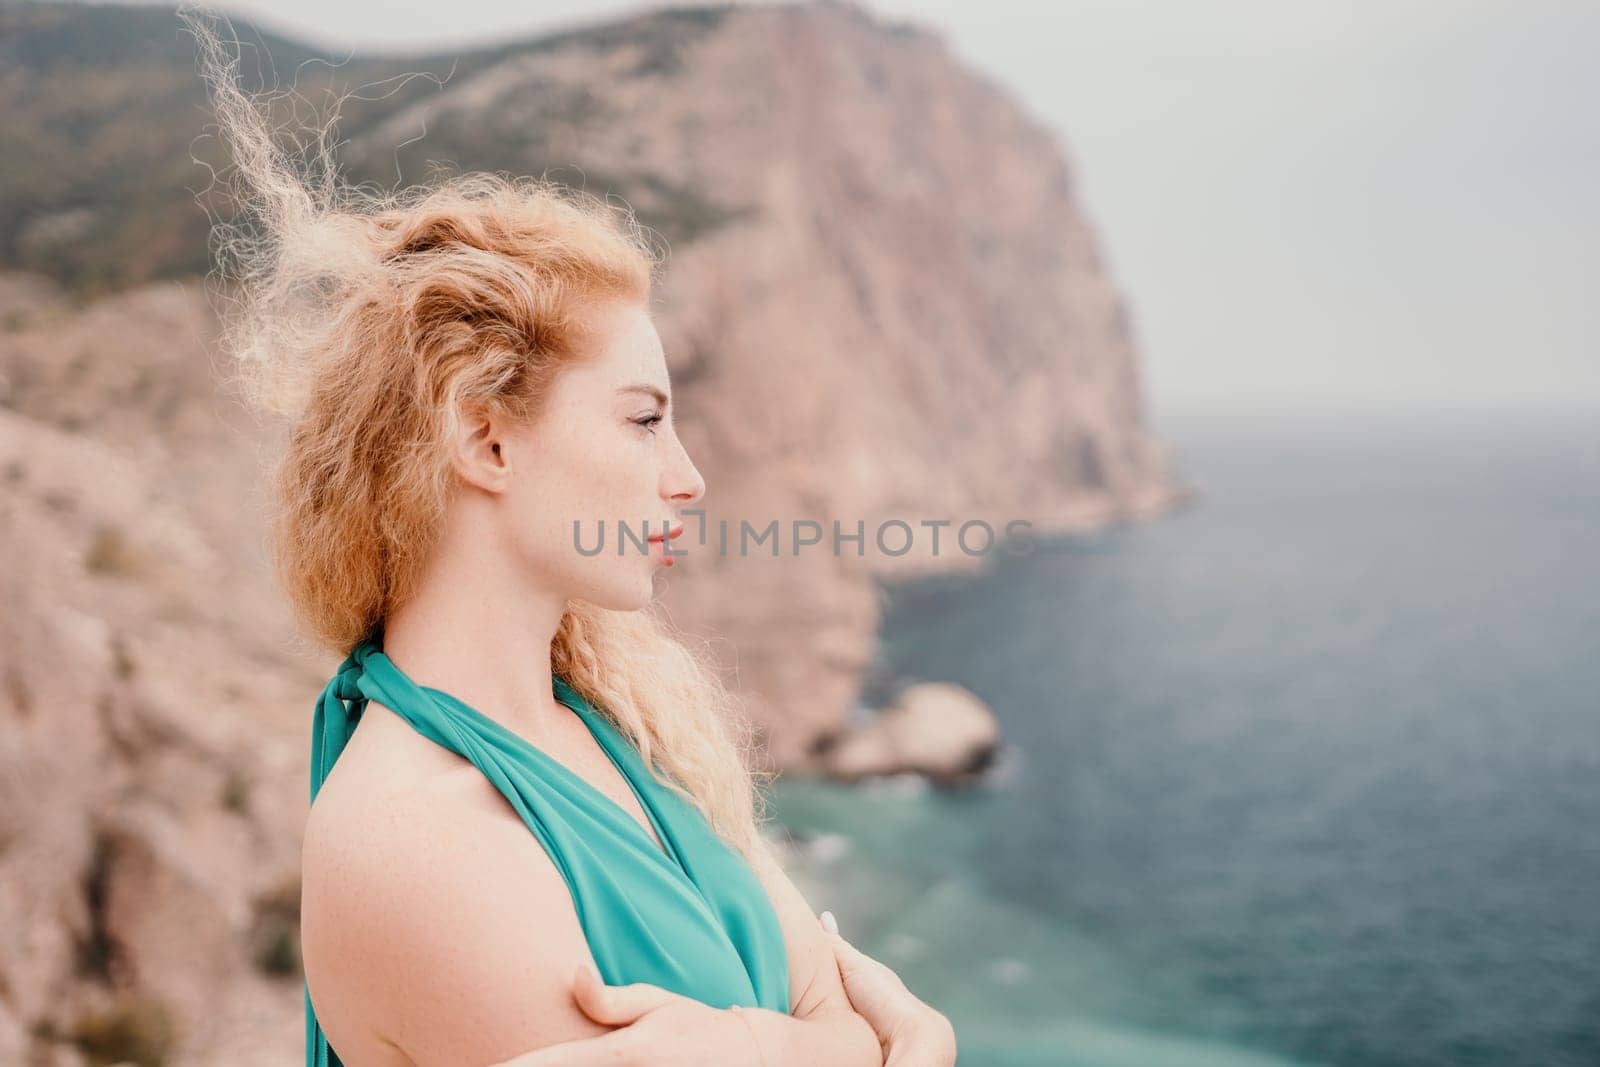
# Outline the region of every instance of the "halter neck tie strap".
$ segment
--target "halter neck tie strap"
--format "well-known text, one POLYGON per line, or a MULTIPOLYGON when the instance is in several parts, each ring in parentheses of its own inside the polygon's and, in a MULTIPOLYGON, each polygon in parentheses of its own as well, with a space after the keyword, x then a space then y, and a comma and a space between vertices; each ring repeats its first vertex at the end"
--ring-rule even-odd
POLYGON ((360 720, 370 694, 363 687, 366 659, 381 647, 377 638, 368 638, 355 645, 322 691, 314 711, 310 787, 310 795, 313 803, 324 780, 346 746, 360 720))

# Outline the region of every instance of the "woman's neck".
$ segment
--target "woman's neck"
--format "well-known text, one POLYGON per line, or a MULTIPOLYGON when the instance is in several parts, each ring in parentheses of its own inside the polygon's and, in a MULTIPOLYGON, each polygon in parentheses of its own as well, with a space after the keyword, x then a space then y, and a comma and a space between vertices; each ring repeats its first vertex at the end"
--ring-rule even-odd
POLYGON ((474 552, 442 555, 417 593, 384 621, 382 643, 385 654, 416 684, 445 691, 511 730, 536 743, 554 716, 567 714, 553 695, 550 649, 565 610, 565 599, 533 590, 503 574, 494 553, 474 552))

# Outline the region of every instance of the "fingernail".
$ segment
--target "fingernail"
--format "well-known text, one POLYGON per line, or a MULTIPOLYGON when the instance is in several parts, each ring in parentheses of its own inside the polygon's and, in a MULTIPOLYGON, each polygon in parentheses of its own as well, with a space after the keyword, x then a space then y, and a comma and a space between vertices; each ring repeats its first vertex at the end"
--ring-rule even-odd
POLYGON ((832 934, 837 934, 839 930, 836 920, 831 910, 826 910, 821 913, 820 920, 825 930, 832 934))

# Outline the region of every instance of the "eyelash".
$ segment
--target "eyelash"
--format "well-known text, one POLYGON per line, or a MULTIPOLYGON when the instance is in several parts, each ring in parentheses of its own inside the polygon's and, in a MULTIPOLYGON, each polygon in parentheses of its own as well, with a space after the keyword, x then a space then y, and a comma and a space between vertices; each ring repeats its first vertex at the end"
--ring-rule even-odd
POLYGON ((662 415, 656 414, 645 418, 632 420, 635 424, 643 427, 652 434, 656 433, 653 427, 660 423, 663 419, 662 415))

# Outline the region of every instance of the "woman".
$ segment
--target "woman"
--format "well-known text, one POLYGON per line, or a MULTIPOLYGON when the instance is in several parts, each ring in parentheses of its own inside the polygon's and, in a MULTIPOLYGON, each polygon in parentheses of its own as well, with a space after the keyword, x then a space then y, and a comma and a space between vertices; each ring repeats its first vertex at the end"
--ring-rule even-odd
POLYGON ((705 657, 671 627, 653 600, 654 575, 705 485, 674 431, 670 379, 648 306, 657 262, 630 215, 593 197, 539 182, 479 174, 380 197, 340 184, 323 135, 311 183, 279 151, 260 106, 237 87, 234 63, 205 21, 187 14, 232 158, 246 225, 217 229, 223 275, 238 282, 225 336, 248 400, 292 423, 274 479, 273 560, 301 625, 345 658, 316 705, 301 895, 308 1067, 494 1063, 941 1064, 954 1061, 954 1032, 886 969, 822 928, 761 837, 746 723, 705 657), (617 523, 648 524, 650 551, 626 552, 617 523))

